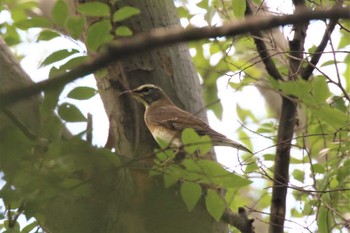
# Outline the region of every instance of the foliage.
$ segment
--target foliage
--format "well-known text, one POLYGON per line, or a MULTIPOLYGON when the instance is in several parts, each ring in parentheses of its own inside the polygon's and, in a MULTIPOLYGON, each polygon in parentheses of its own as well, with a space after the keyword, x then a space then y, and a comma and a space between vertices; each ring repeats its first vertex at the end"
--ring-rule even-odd
MULTIPOLYGON (((299 204, 292 206, 287 216, 292 221, 304 224, 309 215, 317 221, 311 226, 301 226, 309 230, 321 232, 341 231, 349 224, 350 180, 350 133, 349 129, 350 99, 350 72, 349 35, 348 30, 337 30, 338 44, 333 40, 322 63, 318 64, 313 77, 306 81, 301 79, 283 82, 274 80, 265 73, 256 53, 252 39, 245 37, 207 39, 207 41, 190 43, 194 63, 203 82, 204 98, 209 108, 221 119, 224 107, 217 100, 217 79, 226 78, 231 91, 244 92, 247 86, 260 85, 264 79, 265 87, 275 93, 293 97, 305 114, 305 119, 300 118, 293 144, 291 163, 290 199, 299 204)), ((121 164, 117 156, 108 150, 89 145, 78 135, 69 140, 62 139, 63 122, 76 122, 87 121, 76 105, 67 102, 58 103, 63 87, 46 92, 41 108, 42 127, 36 141, 29 140, 20 131, 6 126, 0 133, 0 166, 5 184, 0 191, 0 196, 5 204, 7 213, 24 214, 28 219, 34 215, 37 221, 20 230, 17 222, 9 229, 11 219, 2 222, 1 228, 6 232, 28 232, 46 217, 40 214, 40 208, 58 194, 80 197, 89 194, 89 182, 97 165, 107 169, 119 168, 121 164), (54 109, 60 118, 51 113, 54 109)), ((258 149, 262 140, 268 141, 253 157, 244 154, 233 173, 214 161, 203 159, 211 147, 209 138, 198 136, 192 129, 186 129, 182 135, 186 156, 184 160, 176 161, 176 153, 165 145, 158 151, 150 175, 163 177, 165 188, 180 183, 180 194, 188 210, 192 210, 203 196, 208 211, 218 222, 226 208, 234 209, 245 205, 257 212, 268 212, 271 193, 264 188, 270 187, 274 156, 269 148, 276 145, 277 121, 269 114, 262 115, 251 109, 246 109, 241 102, 236 108, 238 117, 248 130, 241 128, 237 132, 245 144, 258 149), (224 196, 220 195, 220 190, 227 190, 224 196)), ((130 37, 135 33, 132 28, 123 25, 123 21, 142 14, 137 8, 128 5, 113 12, 109 5, 101 2, 92 2, 81 4, 78 9, 79 15, 71 15, 66 1, 58 0, 51 12, 51 18, 34 15, 28 17, 27 12, 37 8, 36 2, 4 0, 5 4, 0 7, 11 15, 11 19, 0 24, 0 34, 9 46, 17 46, 24 42, 23 34, 31 33, 32 28, 41 28, 36 41, 49 41, 66 35, 75 40, 81 39, 86 29, 86 46, 90 54, 97 52, 107 43, 122 37, 130 37)), ((228 1, 202 0, 195 5, 186 0, 178 6, 179 16, 191 27, 197 16, 202 13, 205 25, 216 25, 230 20, 244 17, 245 1, 239 0, 228 1)), ((86 54, 76 49, 59 47, 41 62, 41 67, 51 66, 51 76, 58 72, 65 72, 87 60, 86 54)), ((78 87, 70 92, 66 97, 87 101, 98 92, 94 88, 78 87)), ((320 7, 332 5, 334 1, 307 1, 308 7, 320 7)), ((288 66, 281 62, 278 68, 287 77, 288 66)), ((349 29, 349 21, 339 20, 342 27, 349 29)), ((311 42, 311 48, 317 46, 319 42, 311 42)), ((293 231, 299 226, 289 223, 293 231)), ((259 216, 265 222, 269 216, 259 216)), ((313 55, 305 52, 305 57, 313 55)), ((2 214, 1 219, 9 218, 2 214)))

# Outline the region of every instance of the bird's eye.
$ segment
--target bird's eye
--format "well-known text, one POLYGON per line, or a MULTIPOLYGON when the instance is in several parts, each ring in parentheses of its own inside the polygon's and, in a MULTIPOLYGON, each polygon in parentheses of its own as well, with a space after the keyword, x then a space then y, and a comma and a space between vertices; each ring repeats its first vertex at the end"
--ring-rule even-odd
POLYGON ((143 91, 142 92, 146 94, 149 94, 151 90, 151 88, 147 87, 143 88, 143 91))

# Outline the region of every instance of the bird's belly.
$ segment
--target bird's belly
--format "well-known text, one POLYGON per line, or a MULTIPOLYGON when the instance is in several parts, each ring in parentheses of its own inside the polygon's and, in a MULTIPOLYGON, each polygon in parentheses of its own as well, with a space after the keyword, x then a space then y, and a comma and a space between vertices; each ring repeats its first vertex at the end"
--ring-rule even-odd
POLYGON ((182 144, 178 137, 177 138, 176 133, 170 130, 158 127, 154 127, 156 128, 152 130, 152 134, 155 139, 159 144, 163 144, 165 143, 173 147, 181 147, 182 144))

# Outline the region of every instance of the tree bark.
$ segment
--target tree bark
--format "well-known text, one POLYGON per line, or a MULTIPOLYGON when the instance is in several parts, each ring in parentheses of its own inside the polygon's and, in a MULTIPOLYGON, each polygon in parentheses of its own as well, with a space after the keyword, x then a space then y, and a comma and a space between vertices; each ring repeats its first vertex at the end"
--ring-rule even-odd
MULTIPOLYGON (((68 193, 58 193, 48 202, 40 206, 36 218, 47 232, 101 232, 105 233, 112 232, 141 233, 174 232, 227 232, 226 224, 217 222, 207 213, 203 199, 199 202, 194 210, 190 214, 179 194, 177 187, 168 189, 164 188, 163 181, 157 178, 150 178, 147 170, 142 170, 125 167, 106 170, 101 161, 97 160, 95 166, 86 174, 82 174, 89 186, 89 191, 83 196, 75 196, 68 193)), ((162 87, 169 96, 178 106, 191 112, 206 120, 206 116, 202 99, 199 81, 186 45, 175 45, 167 48, 160 49, 110 65, 105 75, 96 75, 96 80, 110 123, 110 133, 113 137, 112 144, 118 155, 136 159, 152 154, 156 144, 147 129, 143 121, 143 107, 126 96, 120 97, 120 92, 135 87, 144 83, 153 83, 162 87)), ((135 33, 158 27, 171 27, 178 24, 176 9, 172 2, 159 0, 141 1, 117 1, 116 9, 124 5, 131 5, 140 9, 142 14, 131 19, 127 24, 135 33)), ((27 123, 36 129, 40 131, 39 117, 29 117, 34 123, 27 123)), ((38 102, 33 102, 32 111, 39 112, 38 102)), ((17 83, 11 90, 22 86, 17 83)), ((22 79, 25 74, 17 76, 22 79)), ((26 202, 22 209, 26 210, 26 202)), ((20 165, 14 169, 21 169, 20 165)), ((5 66, 11 66, 8 62, 5 66)), ((141 163, 146 162, 140 159, 141 163)), ((6 92, 9 90, 0 90, 6 92)))

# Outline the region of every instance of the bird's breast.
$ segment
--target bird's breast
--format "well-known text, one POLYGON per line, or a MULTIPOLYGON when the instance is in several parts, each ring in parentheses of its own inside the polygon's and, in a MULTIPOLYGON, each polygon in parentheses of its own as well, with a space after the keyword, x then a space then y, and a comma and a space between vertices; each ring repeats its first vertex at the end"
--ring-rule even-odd
POLYGON ((159 127, 149 127, 152 134, 156 141, 160 144, 164 143, 164 142, 173 147, 181 147, 182 143, 177 134, 177 132, 161 127, 157 126, 159 127))

